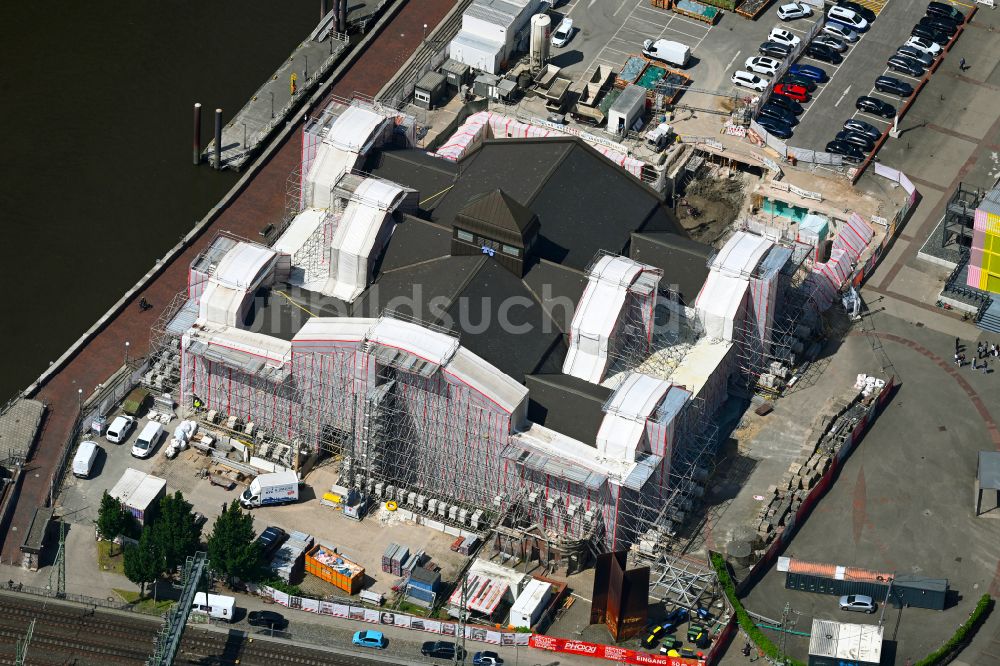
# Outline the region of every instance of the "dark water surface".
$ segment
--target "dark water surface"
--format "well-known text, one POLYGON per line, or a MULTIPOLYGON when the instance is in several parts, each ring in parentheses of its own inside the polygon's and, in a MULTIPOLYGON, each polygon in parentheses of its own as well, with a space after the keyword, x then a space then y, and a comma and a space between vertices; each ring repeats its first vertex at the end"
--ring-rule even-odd
POLYGON ((191 165, 192 103, 203 103, 203 142, 210 137, 214 107, 222 107, 228 121, 319 21, 319 2, 312 0, 204 0, 200 1, 100 0, 55 2, 34 0, 0 2, 0 227, 0 271, 6 291, 0 311, 0 403, 29 384, 200 219, 236 181, 238 176, 191 165))

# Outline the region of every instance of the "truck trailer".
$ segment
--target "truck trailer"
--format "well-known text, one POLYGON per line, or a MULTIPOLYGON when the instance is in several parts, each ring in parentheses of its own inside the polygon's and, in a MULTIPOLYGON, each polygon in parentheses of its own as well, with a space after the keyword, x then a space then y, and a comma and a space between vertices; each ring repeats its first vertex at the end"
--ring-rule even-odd
POLYGON ((263 474, 256 477, 241 496, 241 504, 248 509, 260 506, 293 503, 299 499, 299 480, 296 472, 292 471, 263 474))

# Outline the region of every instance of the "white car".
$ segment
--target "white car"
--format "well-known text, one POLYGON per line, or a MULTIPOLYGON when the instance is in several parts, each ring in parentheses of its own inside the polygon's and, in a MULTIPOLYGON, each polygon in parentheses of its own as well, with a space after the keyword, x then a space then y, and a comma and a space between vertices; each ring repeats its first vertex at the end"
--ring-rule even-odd
POLYGON ((778 59, 763 56, 755 56, 747 59, 745 63, 746 69, 758 74, 773 76, 781 63, 778 59))
POLYGON ((569 42, 573 34, 573 20, 570 18, 564 18, 558 25, 551 36, 551 46, 558 48, 562 48, 569 42))
POLYGON ((859 38, 858 33, 841 24, 834 22, 824 24, 822 32, 831 36, 836 37, 849 43, 855 43, 859 38))
POLYGON ((835 5, 829 9, 827 15, 828 19, 842 23, 851 27, 856 30, 861 31, 866 30, 869 26, 868 22, 854 11, 839 5, 835 5))
POLYGON ((779 7, 777 11, 778 19, 786 21, 810 16, 812 12, 811 8, 802 3, 792 2, 779 7))
POLYGON ((108 441, 118 444, 124 442, 128 437, 136 425, 136 419, 129 416, 119 416, 115 418, 107 429, 105 436, 108 441))
POLYGON ((942 47, 938 44, 922 37, 915 36, 911 36, 906 42, 905 44, 934 57, 940 54, 942 47))
POLYGON ((795 35, 788 30, 779 27, 775 27, 770 32, 768 36, 768 40, 794 48, 801 42, 801 38, 795 35))
POLYGON ((737 70, 732 75, 731 80, 735 85, 761 92, 765 90, 768 84, 768 80, 750 72, 743 70, 737 70))

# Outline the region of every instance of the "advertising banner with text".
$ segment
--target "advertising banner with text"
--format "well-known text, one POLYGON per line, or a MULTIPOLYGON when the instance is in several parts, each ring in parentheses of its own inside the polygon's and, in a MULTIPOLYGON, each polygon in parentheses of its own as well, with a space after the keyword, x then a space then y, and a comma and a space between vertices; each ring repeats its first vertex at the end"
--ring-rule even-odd
POLYGON ((651 654, 614 646, 547 636, 536 634, 532 634, 529 641, 529 647, 567 654, 583 655, 617 662, 621 664, 653 665, 658 666, 700 666, 704 664, 702 659, 671 657, 664 655, 651 654))

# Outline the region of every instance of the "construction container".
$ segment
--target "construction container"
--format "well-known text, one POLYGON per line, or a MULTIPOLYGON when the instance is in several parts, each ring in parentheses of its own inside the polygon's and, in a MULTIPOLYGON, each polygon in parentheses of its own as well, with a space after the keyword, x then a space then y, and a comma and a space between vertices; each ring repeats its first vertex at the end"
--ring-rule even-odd
POLYGON ((448 58, 440 68, 440 72, 445 75, 447 83, 457 91, 463 85, 467 84, 470 79, 470 68, 467 64, 448 58))
POLYGON ((814 573, 787 571, 788 565, 779 566, 779 571, 786 571, 786 588, 837 596, 857 594, 869 596, 880 604, 886 600, 896 607, 907 605, 913 607, 940 610, 944 610, 948 592, 948 579, 935 579, 912 576, 900 576, 894 579, 891 574, 874 572, 867 572, 855 568, 839 567, 843 572, 837 572, 832 575, 824 575, 823 567, 829 565, 817 565, 814 573))
POLYGON ((166 480, 129 467, 112 489, 109 494, 124 505, 141 525, 145 525, 154 515, 159 505, 159 500, 166 495, 166 480))
POLYGON ((305 571, 332 584, 336 587, 353 595, 360 591, 364 578, 364 568, 341 555, 333 548, 321 544, 317 544, 305 554, 305 571))
POLYGON ((509 619, 509 624, 518 628, 529 629, 537 623, 540 618, 552 595, 552 584, 540 580, 534 579, 526 585, 511 607, 509 619))
POLYGON ((415 567, 410 574, 409 585, 414 587, 419 588, 432 592, 437 592, 441 584, 441 576, 439 572, 430 570, 423 567, 415 567))
POLYGON ((440 72, 428 72, 415 84, 414 93, 414 101, 417 106, 421 108, 431 110, 440 106, 445 97, 447 80, 445 75, 440 72))

